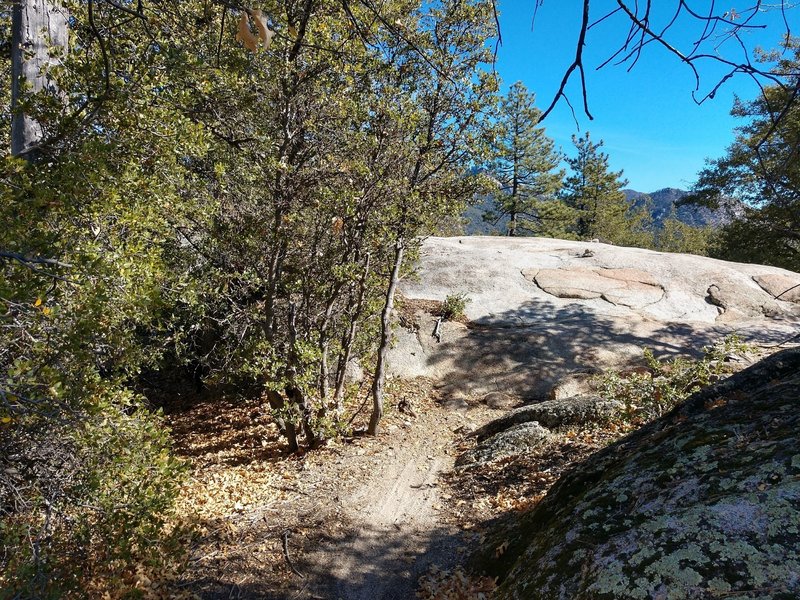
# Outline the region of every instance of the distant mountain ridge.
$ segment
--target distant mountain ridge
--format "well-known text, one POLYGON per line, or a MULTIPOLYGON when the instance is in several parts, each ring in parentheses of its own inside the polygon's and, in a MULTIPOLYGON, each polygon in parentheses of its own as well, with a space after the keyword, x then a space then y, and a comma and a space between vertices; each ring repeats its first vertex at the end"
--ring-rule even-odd
MULTIPOLYGON (((678 202, 690 193, 677 188, 665 188, 649 193, 640 192, 632 189, 623 189, 626 198, 634 207, 642 206, 649 200, 655 228, 659 229, 663 227, 664 221, 674 213, 675 218, 679 221, 694 227, 700 227, 709 226, 715 228, 720 227, 730 222, 738 205, 734 204, 732 208, 722 208, 715 210, 695 205, 687 205, 677 206, 678 202)), ((509 218, 503 217, 496 223, 489 223, 483 220, 483 214, 492 208, 492 198, 486 198, 466 208, 462 216, 465 222, 464 231, 466 235, 490 235, 505 234, 509 218)))
POLYGON ((683 205, 679 206, 676 204, 690 193, 677 188, 664 188, 650 193, 645 193, 630 189, 623 189, 626 199, 635 206, 642 206, 649 196, 651 203, 651 213, 656 227, 661 229, 665 220, 671 216, 674 209, 677 220, 694 227, 702 227, 707 226, 720 227, 730 222, 732 217, 730 210, 722 208, 715 210, 695 205, 683 205))

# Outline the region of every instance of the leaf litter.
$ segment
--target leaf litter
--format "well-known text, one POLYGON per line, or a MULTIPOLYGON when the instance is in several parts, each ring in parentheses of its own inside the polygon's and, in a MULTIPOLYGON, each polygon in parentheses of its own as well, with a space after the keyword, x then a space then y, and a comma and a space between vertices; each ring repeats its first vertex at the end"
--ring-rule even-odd
POLYGON ((501 414, 472 400, 466 413, 445 410, 430 380, 417 380, 391 386, 382 434, 375 438, 355 435, 331 441, 324 447, 309 453, 288 454, 268 411, 258 400, 237 401, 214 398, 168 416, 177 453, 191 463, 191 476, 181 491, 178 510, 195 525, 188 567, 178 586, 202 597, 267 598, 379 598, 390 590, 407 590, 407 596, 433 600, 490 599, 494 581, 467 573, 459 565, 478 544, 488 522, 532 508, 569 466, 608 443, 614 431, 564 431, 555 445, 521 456, 500 460, 460 473, 452 473, 453 459, 476 443, 466 432, 501 414), (374 582, 370 571, 372 564, 383 567, 384 577, 374 582), (414 417, 396 408, 405 402, 413 405, 414 417))

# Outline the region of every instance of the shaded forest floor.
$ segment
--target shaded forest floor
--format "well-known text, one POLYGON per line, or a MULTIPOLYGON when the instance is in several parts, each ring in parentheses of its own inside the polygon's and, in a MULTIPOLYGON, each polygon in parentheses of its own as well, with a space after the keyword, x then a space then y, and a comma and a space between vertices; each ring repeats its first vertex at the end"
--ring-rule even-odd
POLYGON ((191 474, 179 501, 179 514, 190 515, 196 527, 186 574, 179 586, 201 598, 352 599, 388 599, 451 597, 455 588, 489 589, 491 582, 466 580, 453 571, 480 542, 482 529, 498 518, 507 518, 537 502, 568 465, 599 448, 617 435, 614 431, 565 432, 560 443, 543 453, 499 461, 478 469, 453 472, 455 458, 474 443, 467 433, 504 412, 490 409, 476 400, 457 410, 444 405, 428 381, 420 380, 395 387, 391 394, 382 433, 376 438, 358 435, 328 443, 323 449, 288 455, 267 410, 257 401, 202 400, 168 415, 177 453, 190 462, 191 474))

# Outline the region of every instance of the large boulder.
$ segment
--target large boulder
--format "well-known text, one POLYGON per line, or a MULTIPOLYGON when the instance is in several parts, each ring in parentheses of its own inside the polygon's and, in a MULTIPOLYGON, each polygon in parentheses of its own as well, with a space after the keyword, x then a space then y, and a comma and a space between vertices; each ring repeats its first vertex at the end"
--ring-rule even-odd
POLYGON ((576 396, 572 397, 546 401, 524 406, 511 410, 501 417, 489 422, 473 433, 480 441, 519 424, 534 421, 547 428, 556 428, 564 426, 580 426, 604 421, 619 413, 623 407, 621 403, 604 399, 598 396, 576 396))
POLYGON ((735 375, 694 395, 675 410, 596 454, 561 478, 537 507, 491 537, 486 555, 476 558, 476 564, 502 579, 497 598, 586 599, 800 598, 800 347, 780 352, 735 375))
POLYGON ((651 348, 658 355, 699 354, 701 349, 736 331, 744 340, 776 344, 796 334, 800 321, 800 274, 768 266, 739 264, 685 254, 673 254, 601 244, 539 238, 465 237, 425 239, 417 267, 418 277, 405 279, 399 286, 410 314, 405 327, 399 327, 389 358, 388 374, 401 377, 425 376, 434 379, 446 389, 478 397, 494 391, 528 399, 547 399, 553 386, 567 374, 624 367, 641 359, 643 346, 651 348), (432 336, 437 318, 425 306, 455 294, 467 294, 466 323, 445 321, 440 328, 440 340, 432 336))

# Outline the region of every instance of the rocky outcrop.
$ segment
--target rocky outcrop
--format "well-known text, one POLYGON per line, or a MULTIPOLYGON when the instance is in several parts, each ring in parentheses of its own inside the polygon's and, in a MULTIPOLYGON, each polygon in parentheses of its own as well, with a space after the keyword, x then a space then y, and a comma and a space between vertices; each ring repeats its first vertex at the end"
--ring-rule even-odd
MULTIPOLYGON (((659 302, 664 296, 665 290, 652 275, 639 269, 567 269, 540 269, 531 279, 545 292, 559 298, 591 299, 600 298, 614 305, 621 305, 633 308, 642 308, 659 302)), ((532 274, 530 270, 522 274, 528 278, 532 274)))
POLYGON ((573 397, 545 401, 511 410, 501 417, 490 422, 475 431, 474 435, 480 440, 493 436, 511 427, 522 423, 535 421, 547 428, 552 429, 565 426, 576 425, 582 426, 607 420, 622 409, 622 403, 606 400, 598 396, 577 396, 573 397))
POLYGON ((571 426, 583 427, 591 424, 604 422, 616 415, 623 409, 622 403, 604 399, 598 396, 576 396, 564 398, 558 398, 516 408, 466 434, 477 439, 478 443, 473 449, 463 454, 456 462, 457 468, 469 468, 479 466, 502 459, 524 455, 533 449, 542 447, 558 439, 557 435, 552 431, 571 426))
POLYGON ((555 439, 552 433, 546 428, 535 422, 524 422, 510 427, 495 435, 485 440, 474 448, 459 457, 455 464, 457 469, 479 466, 494 461, 509 457, 516 456, 547 444, 555 439))
POLYGON ((754 281, 765 291, 776 299, 800 304, 800 277, 795 277, 777 273, 757 275, 753 277, 754 281))
POLYGON ((424 376, 434 379, 449 392, 458 391, 472 398, 496 391, 529 400, 545 400, 553 386, 567 374, 624 367, 641 359, 643 347, 651 348, 657 356, 685 354, 699 355, 702 347, 716 342, 734 331, 746 340, 774 344, 795 336, 800 329, 800 287, 788 292, 791 286, 800 284, 800 275, 774 267, 739 264, 701 257, 590 243, 538 238, 465 237, 457 238, 428 238, 422 246, 417 276, 401 282, 400 291, 409 304, 406 326, 397 328, 396 341, 389 357, 389 375, 404 377, 424 376), (445 322, 440 329, 441 341, 432 336, 436 318, 425 309, 425 302, 463 293, 471 300, 466 307, 467 323, 445 322))
POLYGON ((744 206, 741 202, 732 198, 723 198, 718 209, 712 209, 694 204, 681 204, 680 200, 686 196, 688 192, 674 188, 666 188, 646 194, 628 189, 623 190, 628 201, 632 203, 635 208, 645 208, 652 214, 654 227, 658 229, 662 228, 666 219, 675 218, 679 221, 695 227, 711 226, 716 228, 728 223, 743 212, 744 206))
POLYGON ((771 295, 762 289, 754 289, 742 286, 739 282, 732 278, 721 276, 708 288, 708 302, 719 307, 721 311, 717 321, 722 322, 734 322, 763 317, 775 317, 780 318, 782 314, 791 310, 791 307, 784 306, 771 295))
POLYGON ((497 598, 570 599, 798 598, 800 589, 800 348, 782 351, 733 376, 698 393, 671 412, 589 458, 560 479, 538 506, 489 538, 486 554, 475 558, 478 567, 502 579, 497 598))

